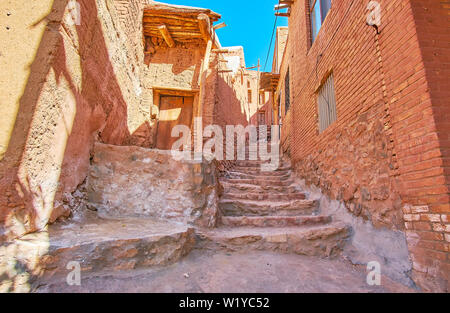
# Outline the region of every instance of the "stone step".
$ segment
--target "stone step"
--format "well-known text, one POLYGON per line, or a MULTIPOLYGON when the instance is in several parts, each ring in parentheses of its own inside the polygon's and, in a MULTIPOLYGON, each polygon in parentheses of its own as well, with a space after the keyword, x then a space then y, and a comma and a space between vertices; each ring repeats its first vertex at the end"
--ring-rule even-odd
POLYGON ((306 195, 304 193, 298 192, 291 193, 287 192, 283 193, 261 192, 241 192, 237 193, 229 192, 225 192, 222 198, 224 199, 235 200, 245 199, 252 200, 273 200, 277 201, 286 200, 302 200, 306 199, 306 195))
POLYGON ((290 174, 280 175, 272 175, 258 174, 254 175, 246 173, 231 171, 225 175, 225 177, 233 179, 249 179, 253 180, 270 181, 284 181, 290 178, 290 174))
POLYGON ((295 186, 268 185, 262 186, 253 184, 231 183, 227 182, 225 179, 221 179, 220 182, 222 184, 225 193, 234 193, 251 192, 262 193, 260 194, 267 193, 275 193, 273 192, 282 193, 297 193, 299 192, 295 186))
POLYGON ((291 185, 294 182, 290 178, 285 180, 275 179, 252 179, 232 178, 226 178, 221 181, 232 184, 245 184, 263 186, 269 186, 271 185, 282 186, 286 187, 291 185))
POLYGON ((225 216, 221 218, 221 223, 223 226, 234 227, 244 227, 248 226, 253 227, 281 227, 300 226, 309 225, 326 224, 331 222, 331 216, 225 216))
POLYGON ((206 249, 221 249, 231 251, 266 250, 284 253, 293 253, 312 256, 327 257, 332 257, 339 254, 350 235, 350 228, 341 223, 326 224, 328 225, 274 228, 256 227, 238 227, 234 228, 226 227, 205 231, 199 234, 201 240, 198 247, 206 249))
POLYGON ((108 220, 97 218, 82 222, 60 223, 49 226, 48 232, 43 232, 26 235, 16 244, 24 244, 29 251, 37 251, 32 255, 39 260, 37 266, 44 277, 51 277, 59 275, 67 275, 67 264, 72 261, 79 262, 82 272, 95 272, 103 270, 113 271, 171 264, 188 254, 195 245, 195 234, 193 228, 183 225, 170 222, 148 219, 132 219, 108 220))
POLYGON ((271 201, 233 200, 227 199, 220 199, 219 206, 224 216, 266 216, 270 215, 275 216, 286 216, 309 215, 317 213, 319 202, 316 200, 308 200, 276 201, 271 201))
MULTIPOLYGON (((276 168, 268 170, 265 167, 263 172, 263 164, 267 165, 271 164, 269 162, 265 162, 263 163, 255 164, 251 164, 235 163, 235 166, 231 169, 234 171, 257 171, 261 173, 271 173, 281 171, 290 171, 292 167, 283 165, 279 165, 276 168)), ((238 162, 246 162, 244 161, 235 161, 238 162)))

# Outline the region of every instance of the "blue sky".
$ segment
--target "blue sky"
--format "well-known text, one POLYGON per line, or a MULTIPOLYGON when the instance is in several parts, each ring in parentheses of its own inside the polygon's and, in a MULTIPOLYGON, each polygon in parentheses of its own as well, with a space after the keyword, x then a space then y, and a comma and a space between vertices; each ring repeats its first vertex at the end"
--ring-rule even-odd
MULTIPOLYGON (((249 67, 257 64, 258 59, 260 57, 262 66, 264 66, 275 19, 274 5, 278 4, 278 0, 158 0, 166 3, 208 8, 222 15, 221 22, 225 22, 228 26, 217 31, 222 46, 243 46, 246 58, 246 65, 249 67)), ((272 43, 271 53, 267 64, 266 71, 271 71, 272 57, 274 43, 272 43)), ((287 17, 278 17, 278 26, 287 26, 287 17)))

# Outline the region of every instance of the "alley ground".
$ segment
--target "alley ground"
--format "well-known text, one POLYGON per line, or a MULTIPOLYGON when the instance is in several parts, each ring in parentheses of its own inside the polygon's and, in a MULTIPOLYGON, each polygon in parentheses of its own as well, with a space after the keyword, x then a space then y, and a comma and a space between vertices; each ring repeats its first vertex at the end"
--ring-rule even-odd
POLYGON ((280 254, 262 251, 239 253, 231 253, 202 250, 195 250, 177 263, 170 266, 110 273, 106 272, 93 274, 81 277, 81 286, 68 286, 64 278, 55 279, 49 283, 41 285, 34 292, 120 292, 181 293, 188 292, 197 293, 201 292, 216 293, 238 293, 242 292, 257 293, 313 292, 352 292, 375 293, 398 292, 415 292, 386 278, 382 277, 381 286, 369 286, 366 282, 366 274, 363 268, 354 266, 342 259, 325 259, 289 254, 280 254))

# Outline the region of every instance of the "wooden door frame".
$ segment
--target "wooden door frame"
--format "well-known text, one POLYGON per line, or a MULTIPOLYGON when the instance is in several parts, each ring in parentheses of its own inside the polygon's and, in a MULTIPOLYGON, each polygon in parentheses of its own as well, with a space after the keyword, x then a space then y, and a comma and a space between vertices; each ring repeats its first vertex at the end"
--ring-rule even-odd
MULTIPOLYGON (((157 107, 159 112, 161 100, 161 96, 168 96, 189 97, 193 97, 193 106, 191 123, 190 127, 192 132, 193 131, 195 112, 199 111, 198 110, 199 102, 199 89, 185 89, 177 88, 157 87, 153 87, 153 105, 157 107)), ((158 129, 159 125, 159 117, 156 126, 156 130, 154 133, 153 142, 157 142, 158 129)))

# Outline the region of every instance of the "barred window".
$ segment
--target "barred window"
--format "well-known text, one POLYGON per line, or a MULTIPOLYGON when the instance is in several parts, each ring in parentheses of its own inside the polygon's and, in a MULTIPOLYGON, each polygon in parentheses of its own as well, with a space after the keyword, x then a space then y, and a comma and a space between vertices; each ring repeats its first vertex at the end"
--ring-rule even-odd
POLYGON ((321 133, 327 128, 334 122, 336 121, 337 117, 335 96, 334 79, 332 73, 327 79, 323 86, 319 90, 318 95, 318 99, 319 125, 319 132, 321 133))

